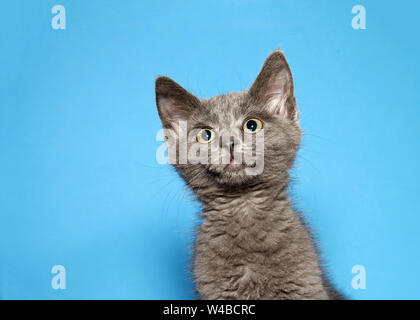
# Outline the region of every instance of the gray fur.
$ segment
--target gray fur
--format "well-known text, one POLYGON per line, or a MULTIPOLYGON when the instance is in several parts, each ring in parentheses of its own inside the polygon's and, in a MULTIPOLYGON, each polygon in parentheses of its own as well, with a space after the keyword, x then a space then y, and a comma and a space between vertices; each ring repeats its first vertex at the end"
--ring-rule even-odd
MULTIPOLYGON (((175 168, 202 204, 203 222, 199 229, 196 241, 194 268, 196 287, 202 299, 338 299, 342 296, 329 284, 321 267, 315 245, 308 230, 297 212, 293 209, 288 195, 289 173, 301 140, 301 131, 298 119, 298 111, 294 95, 292 73, 282 52, 276 50, 267 59, 255 82, 248 91, 217 96, 209 99, 199 100, 169 78, 159 77, 156 81, 156 95, 158 110, 164 127, 172 130, 176 129, 176 120, 188 120, 188 130, 198 127, 212 127, 215 131, 223 129, 241 130, 243 122, 249 118, 258 118, 264 123, 264 171, 256 176, 245 175, 244 170, 228 170, 226 164, 174 164, 175 168)), ((196 142, 188 139, 188 146, 196 142)))

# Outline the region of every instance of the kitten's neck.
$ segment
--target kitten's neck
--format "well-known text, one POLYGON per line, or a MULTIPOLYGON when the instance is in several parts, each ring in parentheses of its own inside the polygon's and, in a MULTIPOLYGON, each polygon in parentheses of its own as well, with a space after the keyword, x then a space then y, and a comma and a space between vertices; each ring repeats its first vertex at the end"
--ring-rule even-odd
POLYGON ((200 191, 196 192, 203 205, 203 222, 200 229, 202 234, 207 234, 212 239, 210 244, 219 254, 228 256, 235 247, 240 247, 247 252, 274 252, 296 240, 295 235, 305 232, 299 218, 292 209, 287 190, 288 182, 282 183, 260 183, 245 188, 226 190, 200 191))
POLYGON ((287 192, 288 184, 288 178, 282 181, 278 180, 272 180, 268 182, 257 182, 253 184, 243 185, 236 187, 214 186, 207 189, 203 189, 195 190, 196 195, 203 205, 203 215, 208 215, 215 214, 219 215, 232 216, 236 214, 244 214, 269 215, 274 212, 281 212, 291 207, 289 197, 287 192))

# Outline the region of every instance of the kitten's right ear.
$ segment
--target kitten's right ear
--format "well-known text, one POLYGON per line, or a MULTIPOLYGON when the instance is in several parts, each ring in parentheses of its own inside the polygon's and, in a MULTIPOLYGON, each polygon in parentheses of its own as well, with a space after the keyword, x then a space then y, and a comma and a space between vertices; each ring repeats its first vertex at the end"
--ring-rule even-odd
POLYGON ((171 127, 176 129, 179 121, 187 121, 193 109, 200 105, 200 100, 186 90, 174 81, 167 77, 161 76, 156 79, 155 86, 156 102, 160 118, 164 127, 171 127))
POLYGON ((277 50, 272 53, 266 60, 259 74, 249 90, 249 94, 257 100, 268 111, 272 113, 294 121, 298 121, 298 111, 294 94, 294 87, 292 74, 290 68, 284 55, 281 51, 277 50))

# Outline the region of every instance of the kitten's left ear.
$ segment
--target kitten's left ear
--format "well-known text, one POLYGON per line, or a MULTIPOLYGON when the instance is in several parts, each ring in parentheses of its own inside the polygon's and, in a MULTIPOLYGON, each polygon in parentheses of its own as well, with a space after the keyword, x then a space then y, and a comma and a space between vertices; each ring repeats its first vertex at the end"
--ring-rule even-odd
POLYGON ((167 77, 161 76, 156 79, 155 85, 156 101, 158 112, 164 127, 171 127, 175 129, 178 125, 178 121, 187 121, 193 109, 200 106, 200 100, 174 81, 167 77))
POLYGON ((294 89, 292 73, 285 57, 281 51, 274 51, 266 60, 259 74, 249 90, 249 94, 268 111, 293 121, 298 121, 298 111, 294 95, 294 89))

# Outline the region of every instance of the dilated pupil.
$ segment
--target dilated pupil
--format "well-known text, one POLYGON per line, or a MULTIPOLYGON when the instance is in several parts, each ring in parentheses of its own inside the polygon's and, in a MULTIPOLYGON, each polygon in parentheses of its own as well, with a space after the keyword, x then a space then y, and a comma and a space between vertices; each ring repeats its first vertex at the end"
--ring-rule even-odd
POLYGON ((248 121, 246 125, 248 130, 253 131, 255 131, 256 130, 258 125, 257 125, 256 121, 252 120, 251 120, 249 121, 248 121))
POLYGON ((209 141, 211 138, 211 131, 209 130, 204 130, 201 135, 201 138, 205 141, 209 141))

